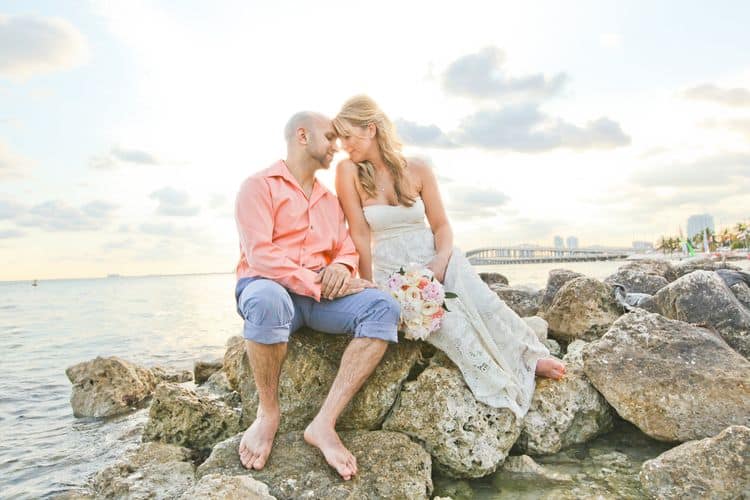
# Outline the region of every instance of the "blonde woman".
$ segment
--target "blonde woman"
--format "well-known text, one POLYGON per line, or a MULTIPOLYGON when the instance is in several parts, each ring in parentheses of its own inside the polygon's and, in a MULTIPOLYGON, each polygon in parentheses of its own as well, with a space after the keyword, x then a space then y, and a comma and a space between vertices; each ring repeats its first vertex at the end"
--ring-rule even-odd
POLYGON ((421 160, 404 157, 392 123, 372 99, 366 96, 357 96, 348 100, 334 120, 334 127, 349 158, 338 164, 336 174, 337 193, 348 222, 353 241, 360 256, 359 267, 361 277, 382 284, 399 268, 410 263, 425 264, 444 285, 446 290, 458 294, 444 320, 443 326, 428 338, 428 342, 445 352, 460 369, 467 384, 477 399, 493 407, 508 407, 520 418, 527 412, 533 395, 536 375, 557 379, 564 375, 566 367, 541 344, 530 327, 486 286, 460 251, 453 247, 453 236, 434 174, 429 166, 421 160))

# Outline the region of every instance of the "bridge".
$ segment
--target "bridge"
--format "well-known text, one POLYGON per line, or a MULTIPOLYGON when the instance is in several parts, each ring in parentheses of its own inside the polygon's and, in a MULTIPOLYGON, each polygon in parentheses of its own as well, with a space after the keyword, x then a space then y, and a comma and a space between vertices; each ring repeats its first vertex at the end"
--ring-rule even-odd
POLYGON ((488 265, 530 263, 602 261, 624 259, 630 254, 623 251, 602 251, 578 249, 562 249, 550 247, 489 247, 476 249, 466 252, 466 256, 472 265, 488 265))

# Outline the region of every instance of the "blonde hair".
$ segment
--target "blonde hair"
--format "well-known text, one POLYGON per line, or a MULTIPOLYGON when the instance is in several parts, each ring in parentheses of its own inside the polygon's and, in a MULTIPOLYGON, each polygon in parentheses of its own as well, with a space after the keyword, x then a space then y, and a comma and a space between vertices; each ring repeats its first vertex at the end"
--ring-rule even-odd
MULTIPOLYGON (((409 194, 409 181, 405 174, 407 163, 405 158, 401 153, 402 144, 397 137, 394 125, 377 105, 374 100, 365 95, 358 95, 347 100, 333 122, 334 129, 338 135, 343 136, 351 135, 351 125, 364 128, 373 123, 376 127, 376 133, 375 137, 381 153, 394 181, 394 188, 398 204, 411 207, 417 199, 409 194)), ((375 182, 375 166, 369 161, 357 163, 358 169, 358 178, 365 193, 372 198, 377 198, 377 190, 375 182)))

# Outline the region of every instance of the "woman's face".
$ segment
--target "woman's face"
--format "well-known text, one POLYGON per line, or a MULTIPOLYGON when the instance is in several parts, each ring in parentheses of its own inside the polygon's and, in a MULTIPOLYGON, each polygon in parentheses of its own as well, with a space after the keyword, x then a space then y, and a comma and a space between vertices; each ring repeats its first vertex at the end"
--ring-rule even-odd
POLYGON ((374 125, 370 125, 366 127, 359 127, 349 123, 350 127, 350 135, 345 135, 340 137, 342 147, 348 154, 350 159, 356 163, 371 159, 373 158, 373 152, 376 151, 377 144, 374 138, 374 125))

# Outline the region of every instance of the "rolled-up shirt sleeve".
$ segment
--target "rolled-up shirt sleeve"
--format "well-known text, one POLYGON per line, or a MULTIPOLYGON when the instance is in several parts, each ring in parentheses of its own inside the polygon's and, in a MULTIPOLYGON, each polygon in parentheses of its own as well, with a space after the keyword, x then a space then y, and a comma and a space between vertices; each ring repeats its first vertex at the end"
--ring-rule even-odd
POLYGON ((334 252, 332 263, 337 263, 345 265, 351 270, 352 276, 355 276, 358 270, 359 257, 349 231, 346 224, 344 212, 338 207, 339 229, 337 240, 338 244, 334 252))
POLYGON ((300 295, 309 296, 320 302, 321 286, 316 281, 317 273, 299 265, 289 258, 281 247, 273 243, 274 217, 270 190, 263 178, 252 178, 243 183, 237 196, 235 208, 235 215, 241 246, 248 263, 259 276, 274 280, 292 292, 300 295))

